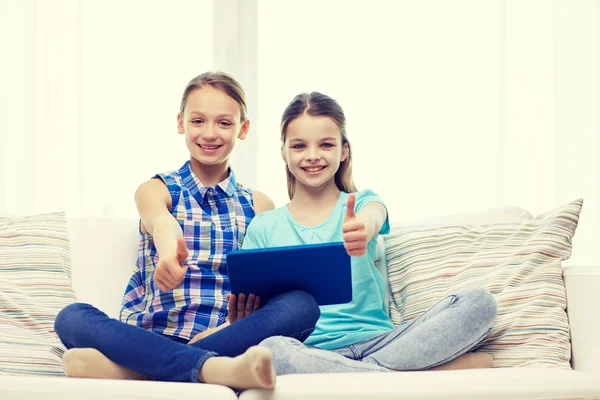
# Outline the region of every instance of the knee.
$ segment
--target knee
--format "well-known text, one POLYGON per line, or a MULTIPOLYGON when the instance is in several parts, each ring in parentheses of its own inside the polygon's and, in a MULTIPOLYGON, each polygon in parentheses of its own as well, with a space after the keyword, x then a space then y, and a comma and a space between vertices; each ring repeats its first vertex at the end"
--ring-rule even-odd
POLYGON ((272 353, 279 353, 279 351, 283 344, 283 336, 273 336, 265 339, 261 341, 258 345, 258 346, 270 349, 272 353))
POLYGON ((293 315, 293 319, 296 320, 306 321, 308 325, 314 327, 316 324, 320 316, 320 309, 314 297, 310 294, 304 291, 299 290, 295 290, 283 294, 288 304, 291 311, 290 315, 293 315))
POLYGON ((278 335, 269 337, 261 341, 258 346, 270 349, 274 356, 281 356, 287 353, 295 351, 305 346, 302 342, 294 338, 285 336, 278 335))
POLYGON ((80 324, 84 324, 83 315, 89 310, 93 308, 91 305, 83 303, 72 303, 61 310, 58 314, 56 318, 54 323, 54 327, 55 331, 59 337, 65 333, 67 329, 78 326, 80 324))
POLYGON ((277 375, 282 375, 297 372, 298 363, 300 363, 299 358, 299 352, 303 345, 302 343, 295 339, 283 336, 273 336, 265 339, 259 343, 259 346, 269 349, 272 355, 273 366, 277 375))
POLYGON ((474 316, 481 322, 486 324, 488 328, 491 327, 497 316, 497 303, 494 297, 490 293, 489 291, 483 288, 478 287, 467 290, 465 294, 469 299, 473 310, 474 316))

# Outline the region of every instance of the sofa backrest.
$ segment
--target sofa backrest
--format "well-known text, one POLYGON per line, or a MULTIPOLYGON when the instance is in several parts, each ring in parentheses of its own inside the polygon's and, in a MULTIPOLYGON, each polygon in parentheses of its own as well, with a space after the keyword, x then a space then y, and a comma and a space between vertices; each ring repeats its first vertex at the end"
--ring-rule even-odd
MULTIPOLYGON (((135 268, 139 243, 138 219, 129 219, 94 217, 70 218, 68 222, 71 258, 73 287, 80 301, 91 303, 112 317, 117 317, 120 309, 120 302, 127 284, 135 268)), ((524 220, 532 218, 530 213, 518 207, 503 207, 498 208, 405 222, 392 222, 391 226, 438 225, 456 223, 465 223, 475 225, 481 225, 506 221, 524 220)), ((386 306, 389 298, 389 286, 385 253, 385 237, 379 236, 375 263, 383 278, 386 289, 386 306)))
POLYGON ((120 309, 120 303, 126 287, 135 267, 139 242, 138 220, 127 219, 90 217, 88 218, 74 218, 68 219, 68 227, 71 253, 72 283, 79 301, 92 304, 112 317, 117 317, 120 309))

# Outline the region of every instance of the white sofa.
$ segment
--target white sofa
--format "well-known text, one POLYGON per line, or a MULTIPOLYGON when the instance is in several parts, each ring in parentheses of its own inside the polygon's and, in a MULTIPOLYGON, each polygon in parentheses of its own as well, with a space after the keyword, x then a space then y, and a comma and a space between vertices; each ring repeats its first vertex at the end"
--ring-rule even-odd
MULTIPOLYGON (((472 399, 583 399, 600 398, 600 346, 597 339, 600 328, 600 268, 571 266, 563 268, 568 300, 568 314, 572 338, 572 370, 537 368, 499 368, 480 370, 425 372, 295 375, 279 376, 274 390, 253 390, 237 393, 228 388, 215 385, 138 381, 121 381, 86 379, 71 379, 62 377, 0 376, 0 399, 47 399, 116 398, 173 399, 191 398, 206 399, 234 399, 239 396, 242 400, 275 399, 447 399, 451 398, 472 399)), ((79 301, 92 303, 112 316, 117 316, 121 297, 135 262, 138 242, 137 220, 97 218, 80 218, 68 220, 73 286, 79 301)), ((490 215, 478 212, 477 218, 484 219, 490 215)), ((450 219, 461 220, 462 216, 455 216, 450 219)))

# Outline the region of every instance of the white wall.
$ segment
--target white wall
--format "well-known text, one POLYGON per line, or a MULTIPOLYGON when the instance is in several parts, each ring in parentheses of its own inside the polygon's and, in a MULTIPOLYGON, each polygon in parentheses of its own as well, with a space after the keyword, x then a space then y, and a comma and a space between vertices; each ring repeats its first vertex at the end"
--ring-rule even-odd
POLYGON ((0 212, 18 214, 66 209, 72 215, 136 215, 132 197, 136 186, 156 172, 177 167, 188 157, 174 126, 181 93, 188 80, 204 70, 221 69, 237 77, 247 90, 252 127, 248 140, 241 142, 232 160, 241 182, 270 194, 279 206, 287 201, 283 162, 279 155, 279 118, 287 103, 299 92, 317 90, 335 97, 345 109, 354 153, 355 179, 360 188, 370 187, 384 197, 393 220, 404 220, 511 204, 522 206, 535 215, 582 196, 584 204, 571 263, 600 265, 596 242, 600 234, 600 1, 596 0, 373 0, 369 1, 187 0, 176 1, 0 0, 0 212))
POLYGON ((104 215, 135 216, 136 212, 133 196, 137 186, 157 172, 177 168, 189 158, 182 137, 176 133, 176 119, 182 93, 189 79, 213 67, 213 1, 179 0, 175 2, 132 0, 0 0, 0 58, 1 99, 0 119, 0 213, 24 214, 66 209, 70 215, 104 215))
POLYGON ((383 196, 393 220, 405 220, 504 205, 519 205, 536 215, 581 196, 585 201, 571 262, 600 265, 600 254, 594 245, 600 235, 600 74, 600 1, 480 0, 377 1, 359 2, 310 0, 299 3, 261 0, 257 3, 259 23, 258 32, 259 110, 258 187, 271 195, 279 206, 288 201, 282 163, 279 153, 279 120, 284 107, 298 92, 317 90, 335 97, 345 109, 354 155, 355 179, 359 188, 370 187, 383 196))

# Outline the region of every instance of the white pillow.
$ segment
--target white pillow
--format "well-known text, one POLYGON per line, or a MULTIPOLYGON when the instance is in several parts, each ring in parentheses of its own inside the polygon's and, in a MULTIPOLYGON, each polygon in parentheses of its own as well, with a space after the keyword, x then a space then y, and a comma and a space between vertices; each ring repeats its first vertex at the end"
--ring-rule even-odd
MULTIPOLYGON (((533 218, 530 212, 522 208, 514 206, 505 206, 469 212, 420 219, 407 222, 390 222, 391 227, 408 226, 425 226, 436 225, 467 224, 476 226, 506 222, 523 222, 533 218)), ((382 276, 384 281, 384 287, 389 287, 389 283, 387 267, 387 262, 385 254, 385 242, 383 236, 379 236, 378 239, 375 264, 382 276)), ((385 297, 386 309, 389 313, 390 290, 386 290, 385 297)))
POLYGON ((566 295, 562 272, 561 262, 569 258, 572 250, 572 239, 578 223, 582 200, 577 200, 529 220, 481 225, 457 224, 395 227, 385 238, 389 280, 392 291, 391 316, 395 324, 414 319, 445 296, 470 287, 484 287, 495 297, 498 304, 498 316, 481 349, 492 354, 494 358, 493 367, 525 366, 570 368, 570 339, 566 308, 566 295))
POLYGON ((64 212, 23 217, 0 217, 0 375, 63 375, 63 365, 60 356, 64 348, 54 331, 54 321, 57 314, 62 308, 76 300, 71 284, 69 245, 64 212))

